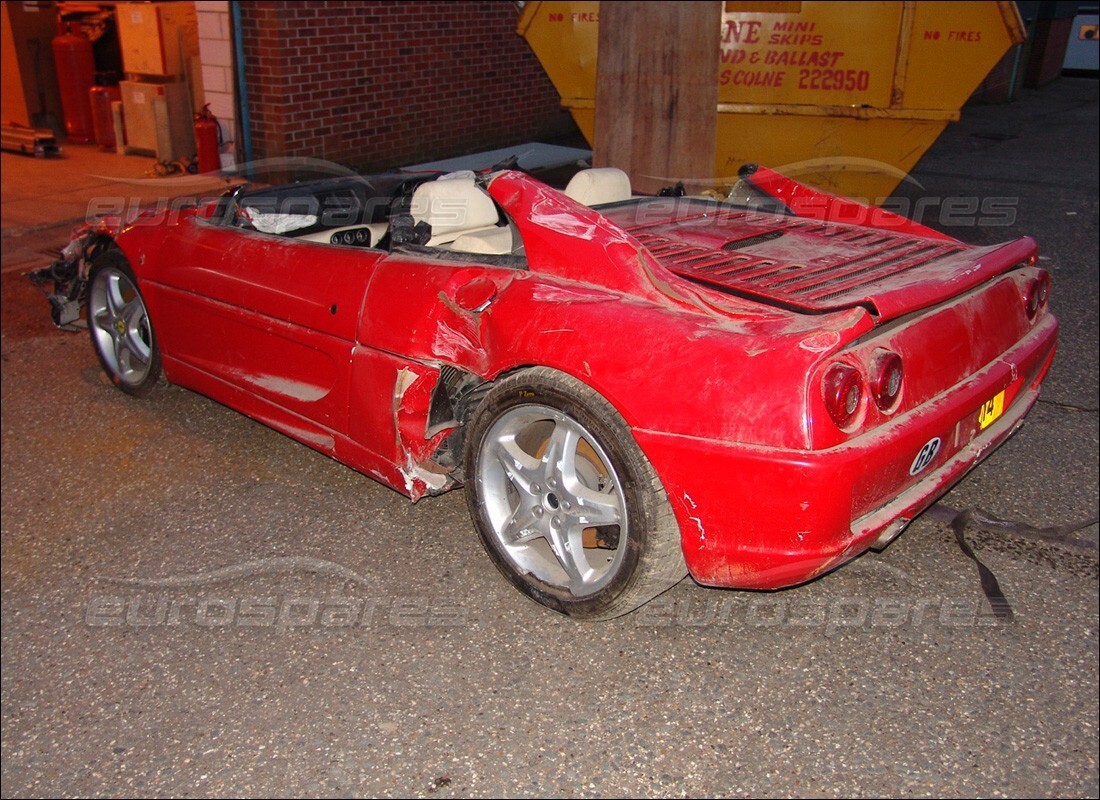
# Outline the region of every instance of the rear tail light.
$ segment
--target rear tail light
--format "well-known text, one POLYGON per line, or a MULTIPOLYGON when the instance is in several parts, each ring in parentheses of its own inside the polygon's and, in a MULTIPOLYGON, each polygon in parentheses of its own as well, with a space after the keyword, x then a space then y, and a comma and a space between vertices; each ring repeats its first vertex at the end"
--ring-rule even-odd
POLYGON ((870 383, 871 393, 877 406, 885 412, 896 405, 901 392, 903 377, 903 366, 901 357, 896 353, 884 350, 880 350, 875 356, 872 362, 870 376, 870 383))
POLYGON ((1038 313, 1046 304, 1048 299, 1050 286, 1050 280, 1049 273, 1043 271, 1032 281, 1028 289, 1026 297, 1026 308, 1029 319, 1034 319, 1038 313))
POLYGON ((844 363, 838 363, 831 366, 826 373, 823 380, 824 400, 829 415, 839 427, 844 428, 851 424, 859 411, 863 390, 863 382, 858 370, 844 363))

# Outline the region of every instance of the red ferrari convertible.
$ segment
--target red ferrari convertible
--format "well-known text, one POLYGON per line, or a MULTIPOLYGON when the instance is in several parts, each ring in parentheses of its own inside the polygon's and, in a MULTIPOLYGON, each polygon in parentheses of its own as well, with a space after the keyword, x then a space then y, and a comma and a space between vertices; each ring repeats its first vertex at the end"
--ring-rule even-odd
POLYGON ((890 540, 1022 424, 1054 355, 1058 324, 1047 308, 1049 282, 1030 237, 991 247, 973 247, 892 214, 815 191, 768 170, 749 166, 729 198, 632 195, 626 175, 612 169, 583 170, 562 193, 519 171, 350 177, 236 191, 184 210, 146 214, 126 226, 104 222, 79 232, 58 262, 36 277, 54 281, 54 321, 70 324, 86 303, 91 342, 108 376, 124 392, 144 396, 161 377, 224 403, 415 499, 465 484, 471 516, 487 553, 513 584, 544 606, 581 618, 610 618, 630 611, 690 574, 705 585, 770 589, 804 582, 890 540))

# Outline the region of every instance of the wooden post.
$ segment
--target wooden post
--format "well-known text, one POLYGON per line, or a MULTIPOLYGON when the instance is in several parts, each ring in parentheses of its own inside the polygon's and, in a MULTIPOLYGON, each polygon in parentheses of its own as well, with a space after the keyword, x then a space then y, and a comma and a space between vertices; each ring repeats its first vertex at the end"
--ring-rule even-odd
POLYGON ((721 2, 603 2, 600 9, 595 117, 594 166, 615 166, 629 173, 634 191, 648 194, 681 180, 697 190, 715 173, 721 2))

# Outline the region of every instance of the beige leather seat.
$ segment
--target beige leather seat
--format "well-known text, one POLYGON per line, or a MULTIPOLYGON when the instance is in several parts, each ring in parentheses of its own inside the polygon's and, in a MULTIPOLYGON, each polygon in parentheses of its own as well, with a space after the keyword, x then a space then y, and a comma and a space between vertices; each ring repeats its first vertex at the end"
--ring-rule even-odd
POLYGON ((629 178, 625 172, 617 168, 594 168, 581 171, 574 175, 565 189, 564 193, 577 202, 590 207, 631 199, 631 190, 629 178))
POLYGON ((456 174, 422 184, 416 188, 412 198, 410 211, 415 223, 426 222, 431 226, 431 237, 426 245, 433 247, 449 244, 468 233, 495 230, 500 218, 494 202, 484 190, 477 186, 472 175, 467 176, 456 174))
POLYGON ((508 226, 503 226, 462 234, 449 245, 444 246, 453 251, 489 255, 506 255, 511 253, 513 248, 513 239, 512 232, 508 226))

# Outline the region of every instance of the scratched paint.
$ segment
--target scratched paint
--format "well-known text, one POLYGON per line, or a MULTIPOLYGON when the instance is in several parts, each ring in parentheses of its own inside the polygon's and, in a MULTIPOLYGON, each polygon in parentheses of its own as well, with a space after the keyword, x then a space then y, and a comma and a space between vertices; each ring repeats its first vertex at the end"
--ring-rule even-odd
POLYGON ((277 376, 261 374, 250 376, 241 376, 257 386, 286 397, 304 402, 312 402, 323 398, 328 392, 327 388, 285 378, 277 376))

